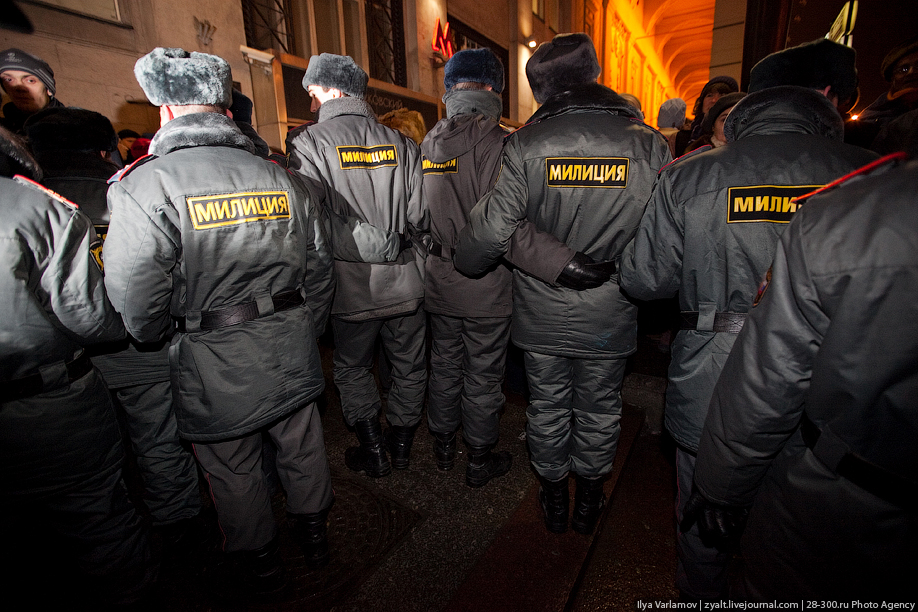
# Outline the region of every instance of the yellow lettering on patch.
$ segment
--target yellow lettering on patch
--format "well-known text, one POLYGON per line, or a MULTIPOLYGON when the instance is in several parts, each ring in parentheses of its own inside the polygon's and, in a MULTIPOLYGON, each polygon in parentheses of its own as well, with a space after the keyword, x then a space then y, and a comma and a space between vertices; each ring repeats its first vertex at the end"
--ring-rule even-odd
POLYGON ((187 205, 191 222, 195 230, 202 230, 260 221, 270 221, 290 218, 289 197, 287 191, 268 191, 266 192, 251 192, 191 197, 187 198, 187 205))
POLYGON ((765 222, 778 223, 788 223, 799 207, 793 198, 806 194, 822 185, 798 185, 786 186, 764 185, 733 187, 727 189, 727 223, 765 222))
POLYGON ((546 158, 546 180, 548 187, 624 188, 627 186, 627 171, 630 161, 626 158, 546 158))
POLYGON ((398 157, 395 145, 388 144, 369 147, 359 146, 340 146, 336 148, 338 155, 340 168, 344 170, 363 169, 371 169, 398 165, 398 157))

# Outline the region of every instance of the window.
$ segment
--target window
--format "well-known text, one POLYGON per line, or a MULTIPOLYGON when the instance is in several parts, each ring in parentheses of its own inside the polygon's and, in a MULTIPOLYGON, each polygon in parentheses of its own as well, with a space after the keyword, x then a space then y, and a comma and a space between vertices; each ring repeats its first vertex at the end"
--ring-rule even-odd
POLYGON ((407 75, 402 8, 402 0, 366 0, 365 9, 366 15, 367 40, 369 55, 369 77, 404 87, 407 87, 407 75))
POLYGON ((272 49, 286 53, 295 53, 295 42, 293 38, 293 32, 289 24, 289 6, 287 0, 242 0, 242 5, 247 46, 257 49, 272 49))
POLYGON ((532 10, 533 14, 544 21, 545 17, 545 0, 532 0, 532 10))
POLYGON ((84 14, 107 20, 116 21, 121 21, 121 16, 117 0, 42 0, 41 3, 75 12, 84 14))

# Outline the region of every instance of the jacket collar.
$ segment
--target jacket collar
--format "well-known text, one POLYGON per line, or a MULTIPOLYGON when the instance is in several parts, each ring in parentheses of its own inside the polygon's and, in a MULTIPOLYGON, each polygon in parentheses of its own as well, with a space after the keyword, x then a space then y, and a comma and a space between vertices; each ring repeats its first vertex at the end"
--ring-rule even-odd
POLYGON ((447 113, 447 118, 465 114, 480 114, 494 120, 499 120, 502 112, 502 101, 500 95, 492 91, 482 90, 454 90, 444 94, 443 99, 447 113))
POLYGON ((352 97, 343 97, 329 100, 322 104, 317 114, 317 122, 320 123, 342 115, 354 115, 363 116, 368 118, 375 119, 375 114, 369 104, 363 99, 352 97))
POLYGON ((844 123, 836 108, 825 96, 815 90, 794 86, 779 86, 765 89, 749 94, 738 103, 729 114, 724 126, 725 137, 728 142, 754 135, 769 135, 785 133, 800 133, 817 135, 839 141, 843 139, 844 123))
POLYGON ((636 110, 614 91, 597 83, 588 83, 557 94, 548 99, 539 110, 534 113, 527 123, 534 123, 573 110, 600 111, 629 118, 640 119, 636 110))
POLYGON ((205 112, 179 116, 171 120, 158 131, 152 140, 149 149, 149 154, 162 156, 179 149, 203 146, 225 146, 243 149, 254 154, 254 146, 251 140, 244 135, 228 116, 215 113, 205 112))

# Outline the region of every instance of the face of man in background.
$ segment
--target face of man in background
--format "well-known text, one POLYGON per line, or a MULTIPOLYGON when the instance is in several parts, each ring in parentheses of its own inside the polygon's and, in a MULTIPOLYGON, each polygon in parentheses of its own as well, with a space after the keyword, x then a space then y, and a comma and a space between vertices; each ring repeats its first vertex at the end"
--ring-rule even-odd
POLYGON ((44 108, 50 103, 51 97, 47 88, 38 77, 28 72, 17 70, 5 70, 0 75, 0 81, 4 90, 10 97, 13 103, 19 110, 29 113, 34 113, 44 108))
POLYGON ((918 51, 905 56, 897 62, 892 72, 892 78, 890 92, 895 93, 903 89, 918 87, 918 51))

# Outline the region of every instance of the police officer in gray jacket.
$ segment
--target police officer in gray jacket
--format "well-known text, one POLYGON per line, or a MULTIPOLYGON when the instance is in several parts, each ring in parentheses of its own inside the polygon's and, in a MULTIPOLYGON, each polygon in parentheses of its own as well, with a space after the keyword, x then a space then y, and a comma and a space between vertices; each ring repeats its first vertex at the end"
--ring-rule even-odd
POLYGON ((918 531, 918 287, 918 132, 912 131, 911 162, 901 152, 890 156, 876 168, 867 168, 820 194, 808 197, 779 240, 768 283, 738 337, 715 388, 699 446, 695 475, 699 504, 696 510, 715 541, 734 538, 724 519, 751 509, 740 543, 743 563, 732 595, 751 601, 915 601, 918 531))
MULTIPOLYGON (((494 188, 472 210, 467 227, 461 233, 455 259, 457 269, 472 275, 482 272, 508 250, 511 237, 524 218, 578 252, 577 261, 600 261, 608 278, 614 260, 634 234, 659 168, 671 159, 664 137, 638 120, 635 110, 617 94, 595 82, 600 70, 593 43, 585 34, 563 34, 540 46, 525 67, 536 100, 544 104, 527 124, 506 139, 501 160, 502 168, 494 188)), ((513 278, 513 342, 523 349, 531 396, 527 414, 527 436, 533 466, 541 481, 540 499, 548 530, 559 533, 567 530, 569 518, 568 473, 577 474, 577 490, 571 524, 575 531, 591 534, 604 504, 603 481, 612 469, 618 439, 621 410, 621 388, 626 359, 636 348, 636 307, 622 295, 615 277, 596 288, 580 291, 552 285, 515 270, 513 278)))
POLYGON ((414 141, 379 123, 363 97, 369 77, 350 57, 325 53, 311 58, 302 83, 313 99, 313 110, 318 112, 317 123, 306 126, 293 140, 288 165, 322 201, 333 228, 333 246, 338 284, 332 308, 332 325, 335 337, 334 378, 341 395, 342 410, 347 424, 355 428, 359 446, 347 450, 345 458, 348 468, 377 478, 387 475, 392 468, 407 469, 414 435, 420 420, 426 388, 424 286, 424 258, 419 248, 411 245, 411 238, 428 230, 427 212, 423 204, 420 150, 414 141), (387 418, 391 426, 384 443, 379 418, 381 401, 372 370, 375 343, 379 337, 391 366, 392 388, 389 394, 387 418), (393 238, 392 251, 373 262, 362 245, 365 225, 393 238), (385 446, 392 452, 391 464, 385 446))
MULTIPOLYGON (((831 100, 848 98, 857 84, 853 49, 824 39, 769 56, 752 69, 749 94, 728 115, 724 129, 728 144, 713 150, 703 149, 679 159, 662 171, 636 237, 624 252, 621 264, 622 286, 634 297, 646 300, 679 296, 683 325, 673 344, 666 401, 665 426, 677 443, 677 518, 680 522, 690 493, 695 454, 714 384, 751 306, 758 284, 765 278, 778 238, 797 208, 793 198, 829 182, 875 158, 873 153, 842 143, 843 122, 831 100)), ((727 554, 704 545, 695 527, 677 534, 677 586, 687 598, 715 599, 725 595, 727 554)))
POLYGON ((277 449, 277 471, 285 493, 289 523, 310 567, 327 564, 326 519, 333 497, 321 423, 314 401, 325 387, 316 338, 324 326, 334 285, 331 259, 318 213, 299 183, 279 166, 253 155, 253 146, 226 114, 231 98, 230 65, 216 56, 159 47, 136 63, 135 76, 150 100, 160 107, 162 127, 151 142, 150 156, 128 169, 108 191, 112 217, 105 246, 106 287, 130 334, 141 342, 156 341, 173 333, 176 318, 182 322, 169 351, 179 433, 191 442, 211 488, 228 558, 229 577, 261 593, 281 589, 285 581, 278 557, 277 530, 262 466, 262 434, 266 432, 277 449))
POLYGON ((40 169, 7 130, 0 128, 0 207, 3 211, 0 289, 0 415, 0 535, 4 547, 6 588, 13 601, 37 600, 50 609, 82 608, 99 609, 108 605, 133 603, 145 597, 154 575, 146 533, 126 494, 121 471, 124 456, 118 424, 107 388, 85 353, 85 345, 118 340, 124 336, 124 325, 106 297, 101 270, 91 251, 98 242, 90 220, 73 204, 24 177, 40 178, 40 169))

